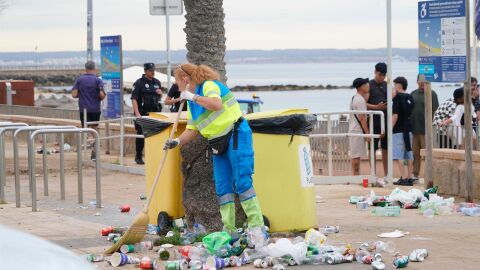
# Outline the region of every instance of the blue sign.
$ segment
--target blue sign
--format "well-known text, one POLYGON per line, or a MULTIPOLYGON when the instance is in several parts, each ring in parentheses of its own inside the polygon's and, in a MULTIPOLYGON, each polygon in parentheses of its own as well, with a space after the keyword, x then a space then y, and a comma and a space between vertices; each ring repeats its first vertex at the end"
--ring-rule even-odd
POLYGON ((123 67, 122 60, 122 48, 121 35, 118 36, 106 36, 100 37, 101 51, 101 69, 102 79, 104 83, 104 88, 107 94, 102 106, 102 113, 105 118, 121 118, 123 101, 122 88, 122 71, 123 67))
POLYGON ((438 1, 423 1, 418 3, 419 52, 419 74, 423 74, 426 80, 432 82, 461 82, 466 80, 467 53, 466 18, 465 0, 440 0, 438 1))

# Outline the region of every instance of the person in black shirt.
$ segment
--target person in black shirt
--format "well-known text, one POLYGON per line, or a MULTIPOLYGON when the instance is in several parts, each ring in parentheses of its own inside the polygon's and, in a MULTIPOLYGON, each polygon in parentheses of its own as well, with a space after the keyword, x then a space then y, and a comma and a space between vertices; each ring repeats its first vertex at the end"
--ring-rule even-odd
MULTIPOLYGON (((169 90, 167 96, 165 100, 165 104, 167 105, 171 105, 170 111, 173 112, 178 112, 180 105, 180 100, 181 102, 180 96, 180 92, 176 83, 175 82, 169 90)), ((183 106, 183 111, 187 111, 187 106, 183 106)))
MULTIPOLYGON (((131 98, 134 111, 136 117, 144 116, 151 112, 161 112, 162 108, 159 102, 161 100, 162 94, 160 81, 154 78, 155 72, 155 67, 154 63, 145 63, 144 68, 145 74, 134 83, 131 98)), ((144 147, 144 138, 136 138, 136 151, 135 162, 138 164, 144 164, 142 154, 144 147)), ((142 135, 142 130, 140 126, 135 123, 135 128, 138 134, 142 135)))
MULTIPOLYGON (((369 81, 370 87, 370 95, 367 102, 367 110, 383 111, 384 115, 385 131, 383 135, 382 139, 374 139, 374 146, 375 152, 379 147, 379 140, 381 141, 382 157, 384 171, 384 175, 387 176, 387 172, 388 170, 387 165, 388 155, 387 148, 388 150, 386 131, 388 130, 387 115, 387 84, 385 80, 387 71, 387 64, 380 62, 375 65, 375 78, 369 81)), ((381 121, 380 116, 376 115, 373 118, 374 134, 381 134, 381 121)), ((376 171, 376 164, 372 164, 376 171)))
POLYGON ((407 94, 406 91, 408 85, 408 81, 403 77, 397 77, 394 81, 394 94, 392 110, 392 118, 393 134, 392 143, 393 149, 391 149, 393 158, 402 176, 397 182, 393 183, 397 185, 413 185, 413 182, 418 179, 411 177, 413 174, 413 153, 411 144, 412 136, 411 116, 414 105, 414 101, 411 95, 407 94), (407 161, 407 167, 404 166, 404 161, 407 161))

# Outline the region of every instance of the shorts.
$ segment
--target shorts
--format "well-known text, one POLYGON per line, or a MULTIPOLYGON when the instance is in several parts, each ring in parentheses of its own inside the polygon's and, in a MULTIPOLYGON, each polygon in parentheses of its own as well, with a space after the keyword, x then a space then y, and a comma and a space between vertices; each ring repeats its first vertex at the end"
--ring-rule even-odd
MULTIPOLYGON (((385 133, 383 138, 376 138, 372 141, 374 141, 374 149, 375 151, 379 149, 381 146, 381 149, 386 150, 388 149, 388 142, 387 131, 388 129, 386 125, 385 124, 385 129, 384 131, 385 133), (379 141, 381 145, 379 147, 379 141)), ((378 125, 374 125, 374 134, 381 134, 381 129, 380 122, 378 125)))
MULTIPOLYGON (((365 141, 365 138, 361 137, 349 137, 349 147, 350 157, 353 158, 362 158, 367 157, 367 153, 365 141)), ((362 132, 351 131, 348 133, 354 133, 363 134, 362 132)))
MULTIPOLYGON (((87 122, 99 121, 100 120, 101 112, 87 112, 87 122)), ((83 112, 80 112, 80 117, 81 125, 83 128, 84 124, 84 116, 83 112)), ((96 127, 99 125, 97 124, 91 124, 93 125, 88 125, 88 127, 96 127)))
MULTIPOLYGON (((413 160, 413 152, 411 151, 406 151, 405 142, 403 133, 394 133, 392 138, 393 152, 392 151, 393 160, 413 160)), ((410 139, 410 143, 412 140, 412 133, 409 133, 410 139)))

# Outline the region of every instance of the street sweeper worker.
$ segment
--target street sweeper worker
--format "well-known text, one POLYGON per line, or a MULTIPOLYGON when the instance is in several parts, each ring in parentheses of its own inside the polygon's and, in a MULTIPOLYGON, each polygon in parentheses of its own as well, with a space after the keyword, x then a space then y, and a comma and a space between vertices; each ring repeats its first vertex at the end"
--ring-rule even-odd
POLYGON ((188 105, 186 130, 177 138, 166 142, 165 147, 170 149, 188 144, 199 133, 208 140, 213 152, 213 162, 214 178, 221 216, 225 232, 236 233, 235 222, 235 194, 239 196, 241 205, 247 216, 249 230, 263 230, 264 224, 262 213, 252 182, 252 175, 254 171, 254 155, 252 141, 252 132, 247 122, 242 116, 239 104, 231 91, 219 81, 220 77, 216 71, 205 65, 198 66, 188 63, 177 67, 175 71, 175 77, 181 92, 180 98, 187 101, 188 105))

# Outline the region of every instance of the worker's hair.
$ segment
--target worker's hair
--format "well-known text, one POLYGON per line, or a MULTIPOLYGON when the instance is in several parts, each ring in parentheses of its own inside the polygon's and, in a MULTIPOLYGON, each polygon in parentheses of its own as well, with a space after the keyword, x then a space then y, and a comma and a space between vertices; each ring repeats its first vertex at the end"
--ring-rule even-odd
POLYGON ((186 75, 190 77, 192 82, 196 85, 201 85, 204 81, 213 80, 220 80, 220 76, 217 71, 206 65, 199 65, 199 66, 190 63, 186 63, 178 66, 174 73, 175 77, 177 81, 182 79, 182 76, 186 75))

